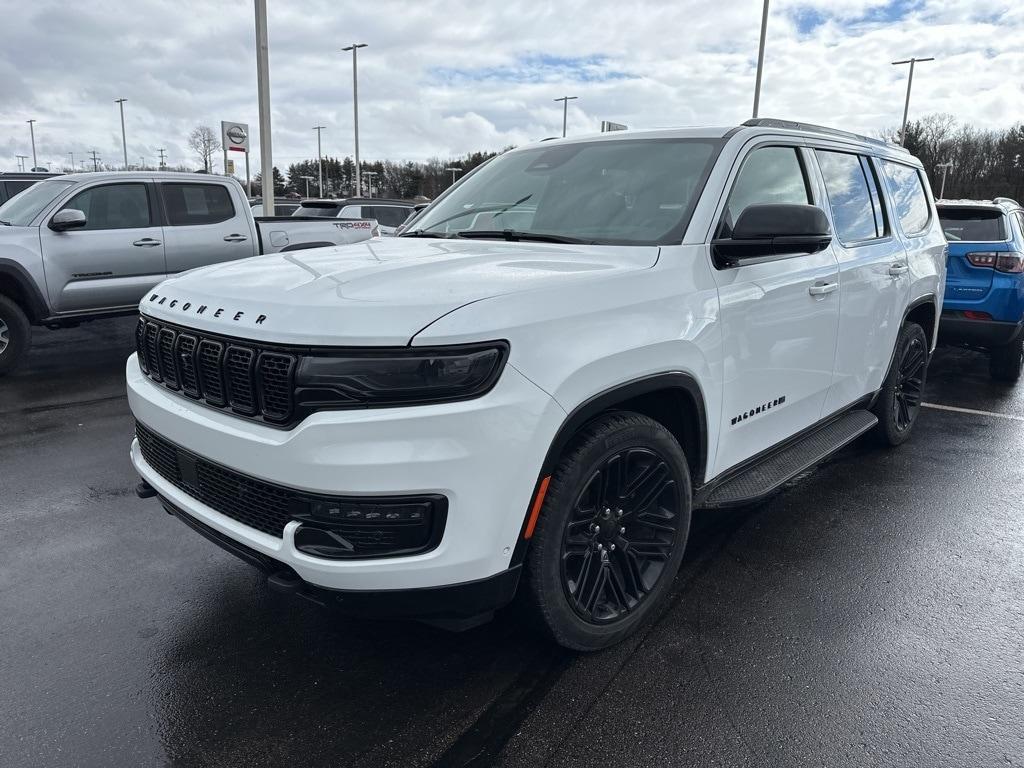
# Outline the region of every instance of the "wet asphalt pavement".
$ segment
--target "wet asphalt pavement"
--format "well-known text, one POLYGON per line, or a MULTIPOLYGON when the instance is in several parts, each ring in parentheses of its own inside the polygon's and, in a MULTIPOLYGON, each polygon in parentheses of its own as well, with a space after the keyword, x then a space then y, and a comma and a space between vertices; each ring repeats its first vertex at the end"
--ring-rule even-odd
POLYGON ((455 635, 411 623, 356 621, 266 589, 260 575, 132 492, 137 480, 126 456, 134 427, 123 394, 123 363, 131 349, 132 319, 91 323, 72 331, 37 330, 29 364, 0 382, 0 765, 5 766, 644 766, 1024 766, 1024 382, 1015 389, 990 383, 984 357, 967 351, 939 350, 930 372, 927 402, 1018 418, 926 409, 909 444, 889 452, 862 440, 764 504, 732 511, 698 513, 670 604, 641 635, 601 655, 573 656, 541 642, 513 608, 477 630, 455 635))

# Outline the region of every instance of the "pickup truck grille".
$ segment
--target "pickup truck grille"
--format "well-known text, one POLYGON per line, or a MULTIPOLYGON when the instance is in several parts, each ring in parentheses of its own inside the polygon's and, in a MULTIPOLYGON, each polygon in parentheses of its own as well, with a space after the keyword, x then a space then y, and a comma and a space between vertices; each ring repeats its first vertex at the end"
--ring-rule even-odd
POLYGON ((255 343, 214 336, 141 317, 137 326, 135 336, 140 367, 147 376, 164 387, 215 408, 278 426, 286 425, 292 418, 294 411, 294 374, 298 359, 295 354, 255 343))

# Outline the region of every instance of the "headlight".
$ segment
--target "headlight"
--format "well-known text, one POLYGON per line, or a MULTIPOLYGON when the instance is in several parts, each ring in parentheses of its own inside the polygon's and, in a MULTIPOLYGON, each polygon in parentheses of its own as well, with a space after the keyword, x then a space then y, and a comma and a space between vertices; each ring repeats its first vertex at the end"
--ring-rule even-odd
POLYGON ((494 386, 508 356, 508 345, 504 342, 490 342, 485 344, 440 347, 355 351, 322 356, 309 356, 302 359, 295 374, 296 396, 298 405, 314 410, 319 408, 374 407, 436 403, 467 399, 483 395, 494 386))

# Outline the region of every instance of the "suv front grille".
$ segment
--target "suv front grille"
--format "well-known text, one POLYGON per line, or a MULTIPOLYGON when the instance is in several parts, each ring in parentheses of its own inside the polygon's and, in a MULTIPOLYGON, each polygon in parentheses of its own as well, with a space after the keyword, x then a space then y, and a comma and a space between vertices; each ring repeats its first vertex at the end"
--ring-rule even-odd
POLYGON ((297 355, 282 350, 269 348, 254 342, 238 342, 180 329, 171 325, 140 316, 135 336, 140 367, 149 378, 167 388, 218 409, 229 410, 236 414, 280 426, 288 424, 294 413, 294 375, 297 364, 297 355))

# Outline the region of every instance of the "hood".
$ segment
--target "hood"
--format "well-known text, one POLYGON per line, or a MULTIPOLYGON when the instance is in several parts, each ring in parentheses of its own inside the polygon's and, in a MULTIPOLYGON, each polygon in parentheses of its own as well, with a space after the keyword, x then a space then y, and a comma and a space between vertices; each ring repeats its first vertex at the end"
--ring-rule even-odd
POLYGON ((621 272, 648 269, 656 263, 659 250, 656 246, 639 247, 570 245, 516 242, 390 238, 334 247, 304 250, 251 258, 190 271, 161 283, 141 301, 141 310, 151 316, 211 332, 271 342, 319 345, 407 345, 415 334, 441 316, 467 304, 498 295, 536 290, 583 280, 611 279, 621 272))

